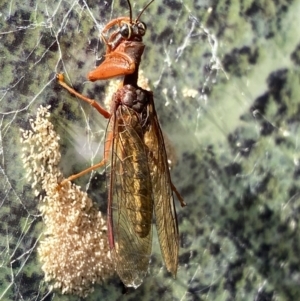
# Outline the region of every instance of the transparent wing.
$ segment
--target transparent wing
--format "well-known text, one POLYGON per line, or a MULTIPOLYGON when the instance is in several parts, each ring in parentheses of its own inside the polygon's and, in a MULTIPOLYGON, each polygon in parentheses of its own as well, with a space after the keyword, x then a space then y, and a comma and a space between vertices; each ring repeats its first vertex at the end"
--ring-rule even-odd
POLYGON ((168 271, 172 273, 174 277, 176 276, 178 261, 179 239, 177 220, 176 214, 169 170, 166 152, 162 133, 159 124, 152 97, 149 106, 149 116, 150 124, 149 129, 145 134, 145 143, 149 152, 148 159, 148 163, 150 171, 154 202, 154 209, 156 220, 156 225, 162 254, 168 271))
POLYGON ((152 239, 152 228, 153 202, 151 180, 147 158, 147 154, 143 138, 143 131, 136 113, 125 106, 119 106, 115 113, 110 126, 113 133, 113 137, 111 145, 111 161, 109 199, 108 210, 109 240, 113 258, 115 262, 117 272, 123 282, 127 286, 138 287, 142 282, 148 268, 151 253, 152 239))

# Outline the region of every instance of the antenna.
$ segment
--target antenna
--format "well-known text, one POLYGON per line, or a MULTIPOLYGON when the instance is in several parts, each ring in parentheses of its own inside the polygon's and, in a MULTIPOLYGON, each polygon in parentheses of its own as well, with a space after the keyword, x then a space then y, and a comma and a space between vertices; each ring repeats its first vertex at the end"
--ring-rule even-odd
POLYGON ((138 16, 136 20, 136 22, 137 22, 143 13, 149 6, 153 1, 154 3, 154 0, 151 0, 143 9, 138 16))
MULTIPOLYGON (((131 5, 130 0, 127 0, 128 6, 129 6, 130 18, 130 23, 132 23, 132 9, 131 5)), ((155 0, 151 0, 153 1, 155 0)))

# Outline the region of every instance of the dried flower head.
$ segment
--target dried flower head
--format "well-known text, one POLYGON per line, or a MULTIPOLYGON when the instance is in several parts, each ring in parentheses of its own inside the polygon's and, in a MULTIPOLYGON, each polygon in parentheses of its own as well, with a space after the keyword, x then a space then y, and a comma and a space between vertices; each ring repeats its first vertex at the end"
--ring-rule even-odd
POLYGON ((61 157, 59 149, 59 137, 53 129, 53 125, 49 120, 50 114, 47 108, 41 106, 38 110, 36 120, 30 119, 31 130, 27 131, 22 130, 23 160, 27 173, 27 179, 32 182, 36 197, 40 194, 40 189, 45 192, 45 196, 40 195, 40 208, 45 224, 45 232, 38 248, 38 252, 45 275, 45 280, 51 283, 51 287, 61 289, 62 293, 72 293, 83 297, 93 290, 92 284, 101 282, 114 272, 110 257, 106 231, 107 229, 106 222, 91 199, 74 184, 68 182, 60 189, 58 184, 62 181, 63 177, 58 165, 61 157))

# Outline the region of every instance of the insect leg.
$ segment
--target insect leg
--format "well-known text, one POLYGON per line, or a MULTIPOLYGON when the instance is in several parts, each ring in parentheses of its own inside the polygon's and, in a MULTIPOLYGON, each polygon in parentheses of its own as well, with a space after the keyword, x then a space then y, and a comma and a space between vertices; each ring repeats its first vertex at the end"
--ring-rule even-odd
POLYGON ((104 159, 99 163, 94 165, 84 170, 79 173, 72 175, 66 179, 65 179, 58 185, 63 186, 66 182, 70 181, 74 181, 73 180, 82 176, 92 171, 101 167, 106 164, 104 163, 108 160, 104 159))
POLYGON ((120 17, 112 20, 107 24, 106 25, 103 29, 102 32, 104 33, 110 29, 112 27, 117 24, 120 26, 121 22, 128 22, 126 23, 130 22, 130 18, 128 17, 120 17))
POLYGON ((186 206, 186 204, 183 199, 182 197, 172 182, 171 181, 171 186, 172 190, 176 195, 182 207, 186 206))
POLYGON ((105 165, 108 160, 108 156, 109 156, 113 133, 109 133, 105 143, 104 159, 100 162, 78 173, 70 176, 62 181, 59 185, 59 186, 63 186, 66 182, 71 181, 80 177, 88 173, 105 165))
POLYGON ((76 96, 82 100, 88 103, 92 106, 103 116, 108 119, 109 118, 111 114, 107 111, 99 104, 94 100, 87 97, 79 93, 69 86, 67 84, 64 80, 64 78, 63 74, 57 74, 57 77, 58 83, 72 94, 76 96))

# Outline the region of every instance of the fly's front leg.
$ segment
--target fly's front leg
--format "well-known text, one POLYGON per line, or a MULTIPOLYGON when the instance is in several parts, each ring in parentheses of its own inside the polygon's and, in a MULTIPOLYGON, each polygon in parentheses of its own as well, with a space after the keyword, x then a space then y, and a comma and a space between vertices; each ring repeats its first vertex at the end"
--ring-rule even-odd
MULTIPOLYGON (((88 103, 96 109, 100 114, 106 118, 110 118, 111 114, 107 111, 99 104, 94 100, 87 97, 79 93, 71 87, 64 81, 64 77, 63 74, 57 74, 57 77, 58 83, 72 94, 76 96, 82 100, 88 103)), ((108 159, 108 156, 111 144, 111 139, 112 133, 109 133, 109 134, 105 143, 105 148, 104 159, 100 162, 84 170, 77 174, 72 175, 66 179, 63 180, 59 185, 59 186, 63 186, 66 182, 74 180, 88 173, 105 165, 108 159)))
POLYGON ((112 115, 99 104, 94 100, 87 97, 79 93, 71 87, 65 82, 63 74, 57 74, 57 77, 56 75, 59 84, 67 90, 72 94, 76 96, 82 100, 88 103, 96 109, 101 115, 107 119, 112 115))

